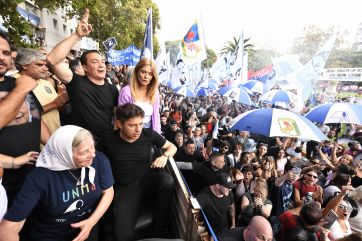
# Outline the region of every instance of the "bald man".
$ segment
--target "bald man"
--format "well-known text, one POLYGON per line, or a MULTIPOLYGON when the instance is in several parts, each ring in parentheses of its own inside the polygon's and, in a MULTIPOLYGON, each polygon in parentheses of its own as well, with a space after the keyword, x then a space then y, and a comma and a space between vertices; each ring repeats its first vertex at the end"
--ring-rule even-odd
POLYGON ((254 216, 251 220, 250 224, 246 227, 240 227, 233 229, 228 230, 222 233, 217 238, 221 241, 270 241, 274 240, 273 237, 273 232, 270 224, 268 220, 261 216, 254 216))

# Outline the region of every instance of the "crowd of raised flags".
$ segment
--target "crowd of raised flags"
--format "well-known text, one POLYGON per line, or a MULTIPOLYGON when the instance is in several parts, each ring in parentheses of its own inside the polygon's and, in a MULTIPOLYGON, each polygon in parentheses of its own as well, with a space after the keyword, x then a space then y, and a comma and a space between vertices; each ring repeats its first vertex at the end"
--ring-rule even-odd
MULTIPOLYGON (((143 50, 139 50, 133 45, 123 50, 108 49, 107 60, 114 65, 127 65, 134 66, 140 58, 145 57, 154 59, 157 65, 160 84, 167 86, 188 97, 195 97, 201 95, 209 95, 223 87, 227 86, 241 89, 233 93, 230 97, 238 101, 233 95, 243 93, 245 85, 254 85, 246 91, 251 95, 254 93, 264 94, 269 90, 274 89, 278 89, 286 91, 292 91, 295 95, 294 99, 296 103, 303 104, 308 101, 312 103, 316 98, 311 98, 314 94, 317 80, 323 69, 335 42, 336 36, 334 34, 306 65, 300 63, 298 55, 288 55, 275 58, 271 61, 274 63, 256 71, 248 70, 248 54, 243 45, 244 41, 243 32, 239 38, 239 44, 233 53, 230 52, 218 58, 216 62, 211 66, 202 70, 201 62, 207 58, 205 41, 203 28, 201 17, 196 19, 186 33, 181 39, 179 47, 179 53, 173 64, 169 54, 171 53, 166 51, 165 43, 161 40, 159 53, 153 58, 152 19, 152 9, 148 9, 147 22, 145 29, 144 44, 143 50), (263 90, 253 89, 255 86, 262 86, 263 90)), ((248 104, 247 100, 240 103, 248 104)))

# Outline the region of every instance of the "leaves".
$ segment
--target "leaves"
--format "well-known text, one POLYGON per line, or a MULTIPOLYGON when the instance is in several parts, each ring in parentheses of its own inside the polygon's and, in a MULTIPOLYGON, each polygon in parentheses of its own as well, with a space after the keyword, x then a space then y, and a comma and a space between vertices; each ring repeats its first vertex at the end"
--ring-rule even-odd
MULTIPOLYGON (((79 18, 86 7, 90 10, 90 17, 89 22, 93 27, 93 31, 90 36, 100 43, 111 37, 115 37, 117 41, 116 49, 123 49, 133 43, 139 48, 142 48, 148 8, 152 7, 153 13, 153 32, 155 33, 160 27, 160 16, 158 7, 150 0, 81 0, 74 1, 67 0, 35 0, 35 4, 40 8, 47 8, 51 13, 61 7, 66 8, 68 12, 66 18, 76 17, 79 18)), ((0 1, 0 13, 4 20, 4 24, 9 30, 10 37, 17 46, 25 45, 20 40, 23 35, 34 36, 34 27, 16 12, 16 6, 23 1, 19 0, 8 0, 6 1, 0 1)), ((158 53, 159 45, 157 39, 154 37, 154 52, 158 53)))

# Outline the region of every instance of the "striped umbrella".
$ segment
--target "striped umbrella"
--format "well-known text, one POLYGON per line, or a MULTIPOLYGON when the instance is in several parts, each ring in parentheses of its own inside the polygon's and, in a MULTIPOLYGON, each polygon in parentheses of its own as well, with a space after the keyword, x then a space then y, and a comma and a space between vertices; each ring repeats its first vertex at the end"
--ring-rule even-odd
POLYGON ((325 123, 323 124, 334 123, 346 123, 357 124, 362 125, 362 105, 358 104, 346 103, 326 103, 328 104, 323 104, 314 108, 307 113, 306 116, 309 120, 319 123, 325 123))

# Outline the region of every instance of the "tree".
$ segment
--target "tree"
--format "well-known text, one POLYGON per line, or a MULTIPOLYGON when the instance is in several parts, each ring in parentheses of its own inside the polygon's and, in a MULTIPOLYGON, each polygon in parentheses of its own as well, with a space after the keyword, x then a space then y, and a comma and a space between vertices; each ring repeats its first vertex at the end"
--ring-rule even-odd
POLYGON ((255 71, 263 68, 271 64, 272 64, 272 59, 275 54, 273 50, 259 49, 258 49, 249 53, 248 60, 248 69, 255 71))
MULTIPOLYGON (((61 7, 68 9, 68 14, 64 18, 70 18, 74 16, 80 16, 86 7, 90 12, 89 22, 94 29, 90 36, 100 43, 110 37, 115 37, 118 43, 117 48, 122 49, 133 43, 139 48, 142 48, 148 8, 152 7, 153 13, 153 30, 154 34, 160 27, 160 16, 158 6, 150 0, 81 0, 74 1, 67 0, 35 0, 35 4, 41 9, 46 7, 49 11, 53 11, 61 7)), ((19 0, 11 0, 4 3, 1 0, 0 13, 4 20, 6 26, 9 30, 12 39, 17 45, 21 45, 20 36, 25 35, 34 35, 32 26, 16 12, 16 5, 23 1, 19 0)), ((158 53, 159 45, 157 39, 154 36, 154 52, 158 53)))
POLYGON ((214 63, 216 62, 217 58, 217 56, 215 52, 211 49, 209 49, 206 45, 207 58, 203 61, 201 63, 202 68, 211 68, 214 63))
MULTIPOLYGON (((326 31, 323 30, 316 26, 312 25, 305 28, 303 32, 301 37, 296 40, 292 48, 291 53, 298 54, 300 58, 301 63, 305 64, 310 60, 325 43, 331 36, 333 32, 333 27, 331 27, 326 31)), ((337 37, 333 48, 326 63, 325 68, 340 68, 347 67, 351 68, 356 67, 362 67, 362 63, 361 59, 362 53, 356 52, 351 49, 349 45, 346 44, 346 41, 344 36, 348 35, 348 31, 337 35, 337 37)))
MULTIPOLYGON (((226 42, 224 46, 221 50, 219 54, 220 56, 224 56, 228 54, 229 53, 236 53, 237 49, 238 49, 241 38, 237 38, 234 36, 232 41, 230 41, 226 42)), ((253 51, 254 45, 247 43, 249 42, 251 38, 248 38, 243 40, 243 50, 246 51, 253 51)))

